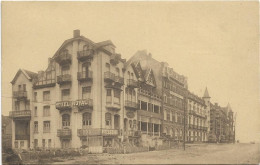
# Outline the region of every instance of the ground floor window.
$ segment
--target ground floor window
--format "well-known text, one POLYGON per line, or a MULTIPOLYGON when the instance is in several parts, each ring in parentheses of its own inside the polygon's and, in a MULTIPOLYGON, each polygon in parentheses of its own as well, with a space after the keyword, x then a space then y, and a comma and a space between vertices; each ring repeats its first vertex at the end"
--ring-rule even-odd
POLYGON ((159 124, 154 124, 154 132, 159 132, 159 124))
POLYGON ((38 139, 34 139, 34 148, 37 148, 38 146, 38 139))
POLYGON ((147 122, 141 122, 141 131, 147 131, 147 122))
POLYGON ((103 146, 106 147, 112 147, 112 138, 104 138, 104 141, 103 146))
POLYGON ((62 140, 62 148, 70 148, 70 140, 66 139, 62 140))

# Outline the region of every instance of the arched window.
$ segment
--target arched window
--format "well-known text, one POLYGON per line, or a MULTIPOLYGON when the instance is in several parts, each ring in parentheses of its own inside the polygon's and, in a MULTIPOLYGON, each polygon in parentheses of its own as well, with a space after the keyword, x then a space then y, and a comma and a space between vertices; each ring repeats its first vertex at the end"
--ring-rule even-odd
POLYGON ((106 126, 111 126, 111 114, 107 112, 105 115, 105 120, 106 126))
POLYGON ((91 113, 87 112, 85 112, 82 117, 82 122, 83 126, 90 126, 91 124, 91 113))
POLYGON ((116 76, 120 76, 120 72, 119 68, 116 68, 116 76))
POLYGON ((110 64, 108 63, 106 63, 106 70, 109 71, 110 71, 110 64))
POLYGON ((62 116, 62 125, 63 127, 70 126, 70 115, 66 114, 65 114, 63 115, 62 116))
POLYGON ((129 126, 132 130, 133 126, 132 120, 129 120, 129 126))

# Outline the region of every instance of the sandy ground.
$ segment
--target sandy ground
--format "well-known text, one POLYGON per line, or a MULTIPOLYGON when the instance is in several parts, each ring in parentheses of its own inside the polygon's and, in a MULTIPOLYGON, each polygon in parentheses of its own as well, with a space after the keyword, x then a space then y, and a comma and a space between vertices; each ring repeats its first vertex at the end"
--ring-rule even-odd
POLYGON ((175 149, 159 151, 144 152, 140 153, 126 154, 99 154, 95 155, 91 154, 87 156, 77 157, 72 160, 68 160, 64 162, 57 162, 57 164, 115 164, 113 163, 120 164, 260 164, 260 144, 240 144, 197 144, 187 145, 185 152, 183 149, 175 149))

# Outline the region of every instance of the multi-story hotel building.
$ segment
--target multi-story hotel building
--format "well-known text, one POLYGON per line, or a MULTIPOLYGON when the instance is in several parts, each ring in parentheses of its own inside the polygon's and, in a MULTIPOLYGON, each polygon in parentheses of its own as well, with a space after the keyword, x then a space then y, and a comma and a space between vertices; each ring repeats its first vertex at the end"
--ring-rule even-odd
MULTIPOLYGON (((12 81, 12 89, 13 93, 12 110, 9 115, 12 119, 12 147, 24 149, 31 148, 73 148, 88 147, 90 152, 101 153, 105 147, 122 146, 122 143, 129 143, 132 145, 153 146, 162 144, 163 137, 171 137, 176 140, 182 141, 184 132, 184 116, 185 108, 190 104, 199 105, 199 109, 203 109, 204 105, 200 99, 195 100, 190 97, 188 103, 186 94, 188 87, 187 82, 187 78, 174 72, 166 63, 157 61, 144 51, 139 51, 127 61, 121 58, 121 55, 115 52, 115 46, 110 40, 96 43, 80 35, 80 30, 75 30, 72 38, 64 41, 53 57, 48 59, 48 66, 46 70, 35 73, 26 70, 20 69, 17 73, 12 81)), ((205 126, 203 117, 199 117, 195 115, 195 121, 199 122, 201 127, 205 126)), ((204 131, 200 129, 201 139, 207 139, 204 131)), ((206 96, 204 99, 209 100, 206 96)))
POLYGON ((207 141, 207 121, 208 113, 206 107, 205 101, 201 98, 194 94, 190 92, 189 92, 187 96, 188 100, 188 105, 187 103, 188 111, 188 128, 187 141, 190 142, 203 142, 207 141))

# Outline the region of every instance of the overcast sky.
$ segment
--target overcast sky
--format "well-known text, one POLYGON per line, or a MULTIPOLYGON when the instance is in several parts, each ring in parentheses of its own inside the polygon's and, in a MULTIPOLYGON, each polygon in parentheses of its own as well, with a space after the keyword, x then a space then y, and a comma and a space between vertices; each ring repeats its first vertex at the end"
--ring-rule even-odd
POLYGON ((148 2, 83 2, 79 3, 63 2, 2 2, 2 113, 7 116, 11 108, 11 81, 20 67, 35 72, 46 69, 48 57, 52 57, 63 41, 72 37, 73 30, 80 29, 82 35, 96 42, 110 39, 117 46, 116 51, 122 54, 123 58, 129 59, 136 51, 146 49, 157 61, 166 61, 175 71, 188 77, 189 90, 201 97, 207 85, 212 103, 217 102, 222 106, 226 106, 229 102, 234 112, 237 112, 236 130, 237 138, 241 141, 248 141, 260 139, 259 84, 258 77, 259 65, 258 12, 258 2, 148 2))

